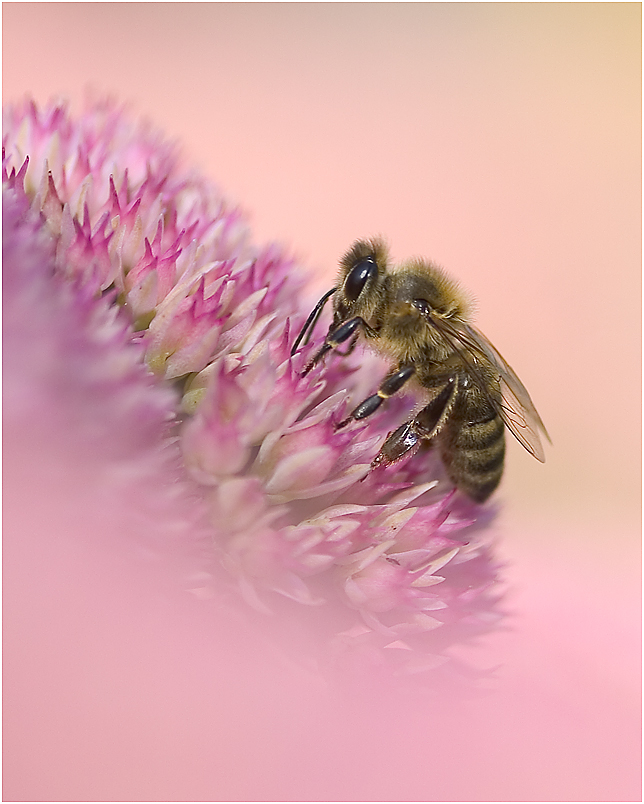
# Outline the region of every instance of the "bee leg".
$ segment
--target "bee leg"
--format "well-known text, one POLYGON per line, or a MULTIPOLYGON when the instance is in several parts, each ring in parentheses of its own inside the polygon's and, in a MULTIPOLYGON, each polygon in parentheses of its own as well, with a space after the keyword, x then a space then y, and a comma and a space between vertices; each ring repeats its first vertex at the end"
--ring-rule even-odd
POLYGON ((335 430, 341 429, 353 420, 360 420, 366 418, 374 413, 386 399, 398 392, 413 375, 416 368, 412 365, 404 365, 391 374, 386 377, 381 384, 376 394, 369 397, 359 404, 348 417, 336 425, 335 430))
POLYGON ((453 376, 438 394, 414 417, 395 430, 389 433, 378 454, 371 464, 372 470, 381 466, 385 467, 415 453, 423 440, 431 440, 440 430, 444 424, 453 406, 457 390, 457 380, 453 376))
POLYGON ((309 373, 312 369, 322 358, 326 354, 342 343, 357 335, 357 330, 361 325, 366 326, 364 320, 360 317, 355 317, 344 322, 327 334, 325 342, 318 352, 311 358, 304 368, 301 375, 304 376, 309 373))
POLYGON ((341 351, 338 349, 336 349, 336 353, 344 357, 350 355, 354 350, 357 343, 359 339, 359 334, 360 333, 356 332, 353 337, 345 351, 341 351))

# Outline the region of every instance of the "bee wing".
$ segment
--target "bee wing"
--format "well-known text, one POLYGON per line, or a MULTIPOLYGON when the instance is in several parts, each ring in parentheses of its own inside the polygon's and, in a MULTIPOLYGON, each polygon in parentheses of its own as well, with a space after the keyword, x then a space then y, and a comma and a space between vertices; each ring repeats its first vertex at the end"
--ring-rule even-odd
POLYGON ((547 431, 525 387, 508 363, 484 335, 473 326, 460 322, 432 318, 431 322, 443 337, 454 349, 469 373, 489 399, 506 426, 528 452, 541 462, 545 462, 545 455, 539 435, 539 430, 550 441, 547 431), (482 358, 485 363, 491 364, 499 373, 501 396, 500 402, 491 397, 487 388, 487 384, 478 366, 478 361, 482 358))

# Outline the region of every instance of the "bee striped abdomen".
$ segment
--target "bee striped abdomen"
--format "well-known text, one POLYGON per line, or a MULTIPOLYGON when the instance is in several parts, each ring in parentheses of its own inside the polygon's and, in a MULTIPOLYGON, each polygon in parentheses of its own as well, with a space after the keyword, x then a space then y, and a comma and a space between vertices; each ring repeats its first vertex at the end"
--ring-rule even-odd
POLYGON ((503 473, 505 449, 505 428, 503 422, 494 409, 490 405, 483 415, 477 416, 475 422, 468 418, 452 420, 448 426, 442 446, 442 457, 448 473, 455 484, 477 502, 484 502, 498 486, 503 473))

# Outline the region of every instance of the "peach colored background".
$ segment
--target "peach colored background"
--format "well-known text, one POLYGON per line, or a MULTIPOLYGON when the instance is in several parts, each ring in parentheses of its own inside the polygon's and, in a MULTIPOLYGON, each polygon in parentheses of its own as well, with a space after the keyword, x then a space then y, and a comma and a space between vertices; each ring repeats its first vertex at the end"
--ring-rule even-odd
MULTIPOLYGON (((478 324, 511 362, 529 389, 554 440, 543 467, 512 444, 501 497, 505 502, 502 548, 520 616, 519 635, 506 654, 508 684, 495 725, 455 728, 442 747, 431 742, 424 719, 410 712, 382 715, 392 745, 374 744, 360 710, 350 711, 351 727, 341 728, 342 711, 316 706, 317 692, 300 683, 296 707, 276 664, 257 674, 266 697, 259 718, 242 711, 255 682, 250 658, 238 681, 228 667, 213 675, 218 684, 234 684, 227 706, 208 718, 180 719, 185 702, 169 681, 158 707, 143 681, 124 682, 113 695, 140 697, 146 716, 135 725, 155 759, 137 762, 91 729, 110 702, 97 700, 79 715, 52 709, 38 682, 6 693, 40 700, 39 719, 57 729, 61 755, 37 752, 27 773, 36 775, 44 798, 53 772, 62 799, 73 767, 82 797, 111 796, 120 773, 124 797, 233 798, 638 798, 640 416, 641 186, 641 10, 639 4, 79 4, 5 4, 3 8, 3 101, 31 93, 39 102, 60 94, 78 102, 86 85, 116 94, 185 144, 186 153, 251 213, 257 240, 279 239, 300 254, 316 272, 311 295, 330 284, 338 257, 356 237, 385 233, 397 258, 420 253, 439 261, 478 298, 478 324), (220 728, 231 738, 214 740, 224 758, 214 780, 207 770, 214 732, 220 728), (429 770, 422 744, 441 754, 442 770, 429 770), (109 782, 95 768, 96 752, 106 752, 109 782), (306 730, 318 722, 307 747, 292 736, 306 730), (82 742, 84 752, 77 768, 70 758, 82 742), (514 771, 507 773, 499 757, 505 752, 514 771), (465 780, 460 760, 473 769, 465 780)), ((7 733, 5 774, 15 796, 29 746, 7 733)), ((214 691, 202 656, 195 688, 182 690, 192 707, 214 691)), ((158 662, 167 658, 158 622, 158 662)))

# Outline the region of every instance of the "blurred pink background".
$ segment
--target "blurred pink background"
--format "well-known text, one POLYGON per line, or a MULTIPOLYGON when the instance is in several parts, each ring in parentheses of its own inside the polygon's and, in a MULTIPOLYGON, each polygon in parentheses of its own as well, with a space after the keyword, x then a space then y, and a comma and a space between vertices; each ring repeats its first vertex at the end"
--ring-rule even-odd
MULTIPOLYGON (((200 609, 177 599, 176 611, 156 613, 134 577, 106 569, 73 546, 74 495, 63 496, 47 531, 38 514, 7 505, 5 528, 5 596, 31 588, 19 615, 12 597, 5 612, 5 799, 186 799, 639 800, 641 387, 641 14, 640 4, 8 4, 3 5, 3 99, 69 97, 77 108, 87 86, 114 94, 183 143, 188 156, 250 212, 257 242, 278 239, 302 257, 312 268, 311 299, 331 283, 338 258, 355 238, 384 233, 396 258, 423 254, 440 263, 478 299, 477 324, 508 359, 527 386, 553 438, 543 467, 512 442, 500 498, 505 508, 497 530, 516 620, 494 655, 502 664, 500 688, 489 698, 453 706, 403 700, 350 701, 269 654, 242 648, 225 630, 214 633, 200 609), (57 527, 70 539, 63 557, 50 546, 49 532, 57 527), (72 642, 73 614, 82 608, 90 625, 72 642), (97 589, 110 603, 95 613, 97 589)), ((9 490, 27 478, 6 465, 9 490)))

